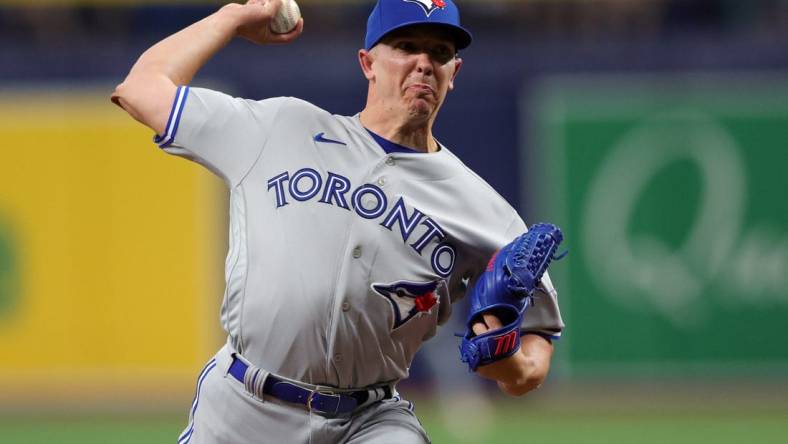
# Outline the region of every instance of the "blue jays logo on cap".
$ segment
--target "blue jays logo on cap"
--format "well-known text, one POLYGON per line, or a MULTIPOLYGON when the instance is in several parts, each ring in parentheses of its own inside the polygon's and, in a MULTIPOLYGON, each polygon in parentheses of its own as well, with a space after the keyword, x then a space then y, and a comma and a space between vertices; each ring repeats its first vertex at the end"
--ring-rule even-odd
POLYGON ((377 293, 387 299, 391 306, 393 313, 393 320, 392 331, 403 325, 408 321, 421 313, 430 312, 433 307, 438 303, 439 296, 436 294, 440 285, 445 285, 445 281, 439 279, 438 281, 426 282, 399 281, 388 284, 376 283, 371 285, 372 289, 377 293))
POLYGON ((404 2, 415 3, 421 6, 427 16, 437 9, 442 9, 446 7, 446 3, 442 0, 403 0, 404 2))
POLYGON ((367 31, 365 39, 365 49, 369 50, 384 38, 387 33, 409 26, 418 25, 432 25, 448 30, 453 38, 457 50, 463 49, 470 45, 472 38, 471 34, 461 26, 459 11, 453 0, 378 0, 367 21, 367 31))

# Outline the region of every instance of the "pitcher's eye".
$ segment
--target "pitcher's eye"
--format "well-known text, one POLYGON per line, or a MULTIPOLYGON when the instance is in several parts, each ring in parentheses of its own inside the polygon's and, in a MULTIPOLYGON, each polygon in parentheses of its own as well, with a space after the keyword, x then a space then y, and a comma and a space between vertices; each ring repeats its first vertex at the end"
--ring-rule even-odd
POLYGON ((418 51, 418 47, 413 42, 407 41, 401 41, 397 43, 396 42, 395 48, 406 53, 410 54, 414 53, 418 51))
POLYGON ((434 47, 430 50, 430 55, 432 59, 444 64, 451 60, 455 56, 451 48, 447 46, 443 45, 438 46, 434 47))

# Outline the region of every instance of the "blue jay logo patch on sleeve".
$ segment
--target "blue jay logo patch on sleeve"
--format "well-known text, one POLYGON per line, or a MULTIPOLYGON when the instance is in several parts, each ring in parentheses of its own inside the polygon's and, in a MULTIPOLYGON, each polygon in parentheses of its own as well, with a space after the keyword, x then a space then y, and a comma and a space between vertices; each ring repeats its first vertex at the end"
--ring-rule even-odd
POLYGON ((439 296, 437 290, 441 284, 445 284, 443 280, 436 280, 438 281, 426 282, 399 281, 389 284, 374 283, 370 286, 375 292, 388 300, 393 310, 394 319, 392 330, 395 330, 421 313, 428 313, 438 304, 439 296))
POLYGON ((442 9, 446 7, 445 1, 441 0, 403 0, 403 1, 417 4, 424 10, 425 14, 429 17, 431 13, 438 9, 442 9))

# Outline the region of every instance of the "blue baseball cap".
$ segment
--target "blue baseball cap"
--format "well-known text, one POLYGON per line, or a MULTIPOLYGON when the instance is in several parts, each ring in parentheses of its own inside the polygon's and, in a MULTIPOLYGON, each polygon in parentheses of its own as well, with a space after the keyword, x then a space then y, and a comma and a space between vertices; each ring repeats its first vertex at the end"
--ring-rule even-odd
POLYGON ((472 40, 471 33, 460 25, 460 19, 459 10, 452 0, 378 0, 368 19, 365 41, 365 49, 369 50, 373 47, 387 34, 395 30, 413 25, 430 24, 443 27, 450 31, 454 38, 456 49, 463 49, 469 46, 472 40))

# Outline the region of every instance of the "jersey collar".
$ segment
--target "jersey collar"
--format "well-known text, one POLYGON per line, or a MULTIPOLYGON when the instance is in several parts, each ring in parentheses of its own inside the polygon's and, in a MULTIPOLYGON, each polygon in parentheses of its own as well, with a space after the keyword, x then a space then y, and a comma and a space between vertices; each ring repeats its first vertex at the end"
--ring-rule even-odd
MULTIPOLYGON (((366 130, 370 135, 380 146, 387 154, 397 153, 418 154, 428 154, 428 153, 420 151, 395 143, 388 140, 370 130, 365 127, 366 130)), ((436 144, 439 148, 440 151, 440 144, 436 144)))

